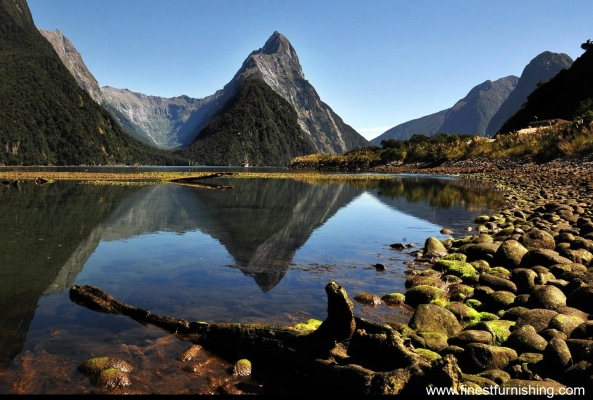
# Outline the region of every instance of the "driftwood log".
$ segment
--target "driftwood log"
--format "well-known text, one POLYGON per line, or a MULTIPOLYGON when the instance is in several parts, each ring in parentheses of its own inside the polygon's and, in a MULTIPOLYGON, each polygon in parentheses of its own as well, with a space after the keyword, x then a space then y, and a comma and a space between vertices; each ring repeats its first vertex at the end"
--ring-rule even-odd
POLYGON ((325 287, 328 298, 328 316, 316 330, 302 330, 295 327, 271 325, 191 322, 171 317, 154 315, 150 311, 125 304, 94 286, 71 286, 70 297, 75 303, 96 311, 127 316, 143 324, 152 324, 175 334, 182 339, 194 342, 232 362, 246 357, 253 364, 253 377, 265 385, 285 388, 292 393, 359 394, 426 394, 426 387, 449 387, 458 391, 463 377, 454 356, 446 356, 439 360, 429 361, 404 342, 403 337, 390 326, 374 323, 354 316, 352 303, 343 288, 333 281, 325 287))

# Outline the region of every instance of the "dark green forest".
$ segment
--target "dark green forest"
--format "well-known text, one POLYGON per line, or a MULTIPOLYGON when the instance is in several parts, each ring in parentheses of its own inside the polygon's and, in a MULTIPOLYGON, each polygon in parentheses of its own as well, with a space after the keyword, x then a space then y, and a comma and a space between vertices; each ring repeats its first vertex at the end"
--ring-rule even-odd
POLYGON ((314 153, 313 147, 308 138, 299 126, 296 112, 288 102, 277 94, 261 79, 254 78, 243 81, 237 91, 222 107, 200 133, 194 142, 188 148, 175 152, 181 156, 187 158, 200 165, 239 165, 243 159, 248 158, 250 165, 265 166, 277 166, 288 165, 294 157, 314 153))
POLYGON ((46 39, 36 29, 29 9, 25 0, 0 0, 0 165, 99 165, 134 164, 155 165, 188 164, 185 160, 168 152, 157 149, 140 142, 125 134, 109 112, 93 101, 88 93, 79 86, 46 39))

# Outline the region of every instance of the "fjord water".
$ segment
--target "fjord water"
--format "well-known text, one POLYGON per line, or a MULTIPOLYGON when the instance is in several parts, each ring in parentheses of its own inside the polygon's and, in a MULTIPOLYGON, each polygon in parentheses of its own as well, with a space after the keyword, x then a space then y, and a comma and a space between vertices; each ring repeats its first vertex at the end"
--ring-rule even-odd
MULTIPOLYGON (((413 243, 420 249, 427 237, 447 238, 438 232, 445 226, 461 237, 478 215, 501 206, 501 195, 487 183, 451 178, 408 176, 387 176, 383 179, 332 179, 329 174, 327 180, 218 178, 207 181, 235 188, 220 190, 171 184, 131 185, 96 185, 65 181, 39 186, 29 182, 0 186, 0 244, 0 393, 90 393, 93 387, 75 368, 92 356, 119 356, 146 370, 141 392, 167 392, 164 375, 177 377, 174 386, 192 385, 181 370, 171 367, 188 344, 155 327, 145 326, 125 317, 93 312, 69 300, 68 290, 72 284, 97 286, 121 301, 149 310, 154 314, 172 316, 192 321, 291 324, 326 318, 327 302, 324 287, 332 279, 344 287, 352 300, 360 291, 379 295, 403 291, 411 248, 401 253, 388 246, 394 242, 413 243), (377 262, 387 266, 383 272, 374 267, 377 262)), ((356 315, 379 322, 396 322, 408 319, 406 307, 368 306, 354 302, 356 315)))

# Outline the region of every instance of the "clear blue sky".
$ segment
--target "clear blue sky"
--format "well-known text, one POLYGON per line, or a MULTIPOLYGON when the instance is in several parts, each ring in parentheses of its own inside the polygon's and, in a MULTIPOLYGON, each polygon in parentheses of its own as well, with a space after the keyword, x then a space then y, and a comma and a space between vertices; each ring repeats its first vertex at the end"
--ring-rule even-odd
POLYGON ((172 97, 184 94, 198 99, 212 94, 229 82, 249 53, 262 47, 275 30, 286 36, 297 52, 306 78, 316 89, 322 100, 362 135, 370 139, 401 123, 451 107, 477 84, 511 75, 519 76, 530 61, 544 51, 565 53, 575 60, 582 54, 580 44, 593 37, 593 0, 488 1, 484 0, 357 0, 27 0, 36 26, 48 30, 59 29, 77 48, 86 64, 101 86, 124 88, 149 95, 172 97))

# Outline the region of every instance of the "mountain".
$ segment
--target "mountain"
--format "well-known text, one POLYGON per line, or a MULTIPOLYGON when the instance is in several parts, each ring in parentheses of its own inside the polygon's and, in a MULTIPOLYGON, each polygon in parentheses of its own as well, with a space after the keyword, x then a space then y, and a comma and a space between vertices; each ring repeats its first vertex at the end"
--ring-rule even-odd
POLYGON ((69 40, 57 29, 54 31, 39 29, 39 31, 52 45, 54 49, 64 64, 68 69, 82 88, 89 93, 93 100, 100 104, 104 101, 98 82, 90 72, 86 66, 80 54, 69 40))
POLYGON ((559 72, 547 82, 538 86, 527 98, 527 102, 522 105, 520 109, 503 124, 499 131, 504 134, 527 127, 537 116, 537 120, 558 119, 572 120, 576 115, 581 103, 593 98, 593 60, 593 51, 589 49, 572 63, 570 67, 559 72))
MULTIPOLYGON (((308 145, 290 153, 300 155, 318 152, 329 153, 342 153, 357 147, 367 146, 371 144, 348 125, 326 104, 320 98, 314 88, 305 78, 296 52, 286 37, 275 31, 262 48, 251 53, 230 82, 211 96, 200 99, 183 96, 168 98, 147 95, 124 89, 118 89, 107 86, 101 87, 101 104, 112 113, 126 132, 136 138, 164 149, 179 149, 187 147, 196 140, 200 143, 191 150, 179 154, 204 154, 204 143, 213 143, 217 140, 195 139, 215 115, 219 115, 225 103, 235 96, 246 80, 258 79, 264 82, 279 96, 288 102, 296 112, 298 124, 304 134, 302 142, 308 145)), ((57 38, 50 40, 82 88, 95 87, 88 84, 92 75, 80 73, 83 69, 87 71, 81 57, 62 34, 57 31, 46 35, 57 38)), ((207 137, 212 136, 212 125, 208 131, 207 137)), ((194 161, 200 163, 206 160, 202 157, 194 161)), ((224 141, 216 147, 225 147, 224 141)), ((253 157, 262 161, 265 157, 253 157)))
POLYGON ((251 53, 233 79, 235 82, 252 77, 261 78, 278 94, 289 102, 297 112, 299 125, 314 145, 317 152, 332 153, 343 153, 357 147, 363 147, 371 144, 346 123, 326 104, 322 101, 312 85, 306 80, 296 52, 286 37, 275 31, 262 48, 251 53))
POLYGON ((166 149, 174 149, 187 146, 194 141, 198 133, 222 104, 218 97, 225 97, 224 93, 218 92, 214 95, 201 99, 192 98, 184 95, 172 98, 167 98, 142 94, 125 89, 119 89, 106 86, 101 88, 105 101, 104 106, 114 114, 122 126, 130 126, 137 134, 146 139, 155 146, 166 149))
POLYGON ((438 132, 444 121, 448 109, 445 109, 433 114, 409 121, 398 125, 388 130, 379 136, 371 140, 371 143, 377 146, 381 146, 381 141, 389 139, 401 140, 401 141, 409 139, 412 135, 420 133, 428 136, 432 136, 438 132))
POLYGON ((464 98, 460 100, 451 108, 447 112, 443 124, 438 131, 444 133, 469 134, 476 134, 484 136, 490 119, 494 116, 500 107, 516 86, 519 78, 511 75, 497 80, 493 82, 488 80, 479 85, 475 86, 464 98))
POLYGON ((515 88, 510 94, 500 107, 498 111, 491 119, 486 130, 486 135, 493 136, 497 133, 505 122, 516 112, 520 109, 521 105, 527 101, 528 95, 534 91, 540 83, 549 81, 553 77, 562 70, 568 68, 572 65, 573 61, 569 56, 563 53, 556 53, 545 51, 530 61, 523 71, 515 88))
POLYGON ((0 0, 0 99, 0 135, 2 142, 0 149, 0 165, 52 165, 161 164, 181 163, 181 159, 168 152, 160 151, 137 141, 125 134, 110 114, 92 99, 88 92, 82 89, 65 66, 52 46, 37 29, 25 0, 0 0))
POLYGON ((284 36, 275 31, 262 48, 251 53, 233 78, 218 94, 219 100, 228 99, 201 131, 194 142, 186 149, 175 152, 199 164, 214 165, 235 165, 245 158, 255 165, 287 165, 294 157, 318 152, 329 153, 342 153, 357 147, 370 146, 369 142, 348 125, 321 100, 313 87, 304 77, 296 52, 284 36))
POLYGON ((381 141, 389 139, 406 140, 414 134, 421 134, 432 136, 437 133, 472 134, 484 135, 489 121, 516 86, 519 78, 511 75, 493 82, 488 80, 472 88, 469 93, 452 107, 393 127, 370 142, 375 145, 380 146, 381 141))
POLYGON ((239 83, 236 92, 223 106, 215 116, 202 130, 197 138, 188 148, 177 151, 180 156, 191 160, 200 165, 240 165, 245 159, 252 165, 269 166, 288 165, 294 157, 315 153, 313 144, 300 126, 296 112, 290 103, 273 91, 262 79, 251 78, 239 83))

